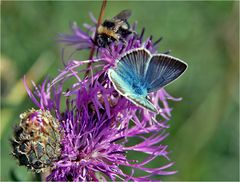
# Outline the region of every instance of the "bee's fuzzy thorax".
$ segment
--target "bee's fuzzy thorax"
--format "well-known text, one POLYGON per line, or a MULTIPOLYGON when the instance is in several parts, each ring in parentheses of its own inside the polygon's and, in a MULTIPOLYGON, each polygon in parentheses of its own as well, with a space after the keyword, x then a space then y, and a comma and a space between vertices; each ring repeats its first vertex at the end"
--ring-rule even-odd
POLYGON ((108 36, 113 38, 118 41, 119 39, 119 35, 114 32, 114 30, 110 29, 108 29, 108 28, 101 25, 98 27, 97 35, 98 34, 104 34, 108 36))

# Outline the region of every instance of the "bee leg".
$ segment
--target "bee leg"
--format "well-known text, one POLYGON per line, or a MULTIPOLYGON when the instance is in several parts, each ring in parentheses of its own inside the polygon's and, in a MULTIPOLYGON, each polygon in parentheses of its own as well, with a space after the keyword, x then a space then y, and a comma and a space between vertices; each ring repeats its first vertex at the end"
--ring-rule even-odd
POLYGON ((128 46, 127 45, 127 41, 121 37, 120 38, 119 40, 123 43, 124 47, 128 46))
POLYGON ((135 35, 137 36, 139 34, 135 31, 130 29, 129 31, 135 35))
POLYGON ((90 39, 93 45, 97 46, 97 45, 96 41, 92 38, 90 39))

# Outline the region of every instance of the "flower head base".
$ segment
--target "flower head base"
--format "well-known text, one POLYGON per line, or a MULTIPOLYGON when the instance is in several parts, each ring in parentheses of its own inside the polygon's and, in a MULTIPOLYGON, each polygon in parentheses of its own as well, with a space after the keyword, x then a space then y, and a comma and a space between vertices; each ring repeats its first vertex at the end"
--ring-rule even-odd
POLYGON ((47 168, 52 167, 54 161, 56 161, 60 155, 60 130, 58 121, 47 111, 46 111, 32 109, 20 115, 21 120, 19 124, 15 127, 14 138, 10 141, 12 142, 13 150, 12 154, 19 160, 20 165, 25 165, 30 169, 36 172, 41 172, 46 170, 47 168))

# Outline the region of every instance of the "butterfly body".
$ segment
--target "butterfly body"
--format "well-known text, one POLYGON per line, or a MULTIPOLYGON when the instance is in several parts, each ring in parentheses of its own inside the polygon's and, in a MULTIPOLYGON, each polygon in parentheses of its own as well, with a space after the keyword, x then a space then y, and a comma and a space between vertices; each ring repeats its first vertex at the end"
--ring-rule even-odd
POLYGON ((156 108, 151 102, 147 96, 149 93, 154 92, 165 86, 180 76, 184 72, 187 67, 187 64, 178 59, 171 56, 166 55, 162 54, 152 54, 147 50, 143 48, 130 50, 123 55, 117 60, 114 68, 110 68, 108 72, 109 77, 117 91, 135 104, 142 107, 154 112, 158 112, 156 108))

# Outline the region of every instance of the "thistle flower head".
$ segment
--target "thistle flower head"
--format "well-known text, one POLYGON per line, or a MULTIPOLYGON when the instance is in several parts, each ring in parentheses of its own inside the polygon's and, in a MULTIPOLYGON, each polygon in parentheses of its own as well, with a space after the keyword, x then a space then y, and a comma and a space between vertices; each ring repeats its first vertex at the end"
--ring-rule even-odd
POLYGON ((61 155, 58 161, 54 163, 55 168, 47 179, 52 180, 63 181, 72 180, 76 181, 121 180, 127 179, 132 180, 148 180, 153 175, 166 175, 173 174, 176 172, 164 170, 174 164, 170 163, 164 166, 151 169, 144 166, 156 158, 162 157, 169 160, 168 155, 167 146, 159 145, 161 141, 165 139, 168 134, 164 133, 164 129, 168 127, 167 123, 170 116, 170 110, 167 105, 167 99, 173 99, 163 89, 152 96, 162 102, 165 108, 161 108, 162 119, 158 121, 154 118, 155 114, 139 108, 124 97, 120 96, 113 86, 105 73, 109 66, 108 63, 95 60, 95 63, 90 68, 93 74, 89 77, 81 79, 79 75, 84 72, 84 65, 89 61, 70 61, 69 63, 53 81, 45 82, 40 86, 35 88, 35 94, 28 90, 29 95, 38 106, 42 108, 52 110, 60 122, 64 132, 64 136, 61 141, 61 155), (147 154, 147 158, 141 161, 128 159, 127 154, 129 151, 133 151, 147 154), (75 84, 70 88, 63 92, 62 87, 71 79, 76 79, 75 84), (142 141, 131 146, 130 147, 128 142, 130 138, 137 138, 142 141), (138 169, 150 174, 143 176, 135 176, 134 171, 138 169), (122 169, 123 166, 132 167, 132 174, 126 173, 122 169), (66 105, 66 109, 61 109, 59 103, 61 99, 66 105), (148 136, 142 136, 151 134, 148 136))
MULTIPOLYGON (((160 40, 153 42, 151 37, 143 40, 144 28, 141 34, 131 34, 126 39, 126 44, 119 42, 110 44, 108 48, 98 48, 98 54, 89 60, 69 60, 62 71, 52 80, 46 80, 39 86, 34 85, 34 92, 30 91, 25 81, 26 90, 33 102, 40 110, 33 110, 34 112, 28 115, 24 121, 30 120, 34 127, 45 120, 37 114, 35 112, 45 111, 49 114, 53 115, 54 119, 60 126, 58 131, 62 131, 62 135, 58 134, 57 146, 61 146, 60 153, 57 153, 57 160, 51 161, 51 163, 54 167, 47 179, 50 181, 106 181, 110 180, 114 181, 121 180, 145 181, 150 180, 153 175, 170 175, 176 172, 166 170, 173 165, 172 161, 163 166, 159 166, 155 168, 150 168, 146 166, 157 158, 164 158, 169 160, 167 146, 160 144, 168 135, 165 131, 168 127, 168 122, 171 116, 171 109, 168 105, 168 100, 180 100, 171 96, 163 89, 149 95, 152 102, 157 107, 158 113, 153 113, 137 106, 127 99, 119 94, 114 88, 107 74, 108 70, 123 53, 132 49, 140 48, 144 48, 148 50, 152 53, 156 53, 156 46, 160 40), (142 160, 134 159, 129 159, 128 152, 137 152, 146 155, 142 160), (144 175, 140 176, 135 173, 138 170, 145 171, 144 175), (131 172, 125 172, 124 167, 131 168, 131 172), (90 72, 87 76, 83 76, 86 72, 90 72), (71 80, 75 84, 67 84, 71 80), (68 89, 64 90, 65 86, 68 85, 68 89), (59 103, 65 103, 64 107, 59 103), (133 144, 129 140, 135 141, 133 144)), ((72 25, 73 34, 69 35, 63 34, 59 35, 59 40, 65 44, 75 46, 76 50, 91 49, 95 46, 93 40, 96 29, 96 21, 92 15, 93 26, 85 24, 86 32, 82 31, 76 24, 72 25)), ((29 125, 24 126, 26 131, 30 131, 29 125)), ((45 141, 49 141, 49 136, 45 136, 43 131, 45 141)), ((134 24, 131 29, 135 30, 136 24, 134 24)), ((14 152, 16 156, 21 153, 14 152)), ((30 133, 25 132, 25 137, 30 133)))
MULTIPOLYGON (((165 132, 157 133, 167 127, 163 124, 150 125, 143 119, 141 121, 135 113, 137 107, 119 96, 110 95, 113 94, 112 88, 105 88, 101 85, 95 83, 95 86, 88 90, 87 83, 81 82, 83 84, 75 90, 66 92, 63 98, 66 102, 67 109, 61 115, 60 122, 64 132, 61 142, 62 149, 60 158, 54 164, 56 167, 48 177, 48 181, 65 181, 69 180, 78 181, 97 181, 101 180, 105 181, 110 180, 114 181, 127 179, 132 180, 146 180, 153 175, 167 175, 175 173, 174 171, 165 171, 166 168, 170 167, 173 163, 157 168, 152 169, 145 167, 147 163, 158 157, 168 158, 167 146, 161 145, 157 146, 167 135, 165 132), (128 151, 133 151, 147 154, 146 159, 141 161, 128 159, 127 154, 128 151), (150 174, 144 176, 134 176, 134 169, 142 170, 150 174), (142 140, 135 145, 129 146, 128 141, 131 138, 138 138, 142 140), (131 174, 125 173, 122 169, 123 166, 134 168, 131 174), (143 135, 152 133, 152 136, 141 139, 143 135), (131 119, 134 124, 130 124, 131 119)), ((51 103, 53 98, 46 99, 51 103)), ((50 87, 45 89, 51 91, 50 87)), ((47 102, 45 106, 49 105, 47 102)))
POLYGON ((47 111, 32 109, 20 115, 21 121, 16 127, 14 133, 14 138, 10 141, 12 142, 13 150, 12 154, 19 160, 19 164, 27 166, 30 169, 36 172, 40 172, 44 171, 50 167, 53 167, 54 161, 56 161, 60 155, 60 139, 61 135, 60 128, 58 121, 47 111))

